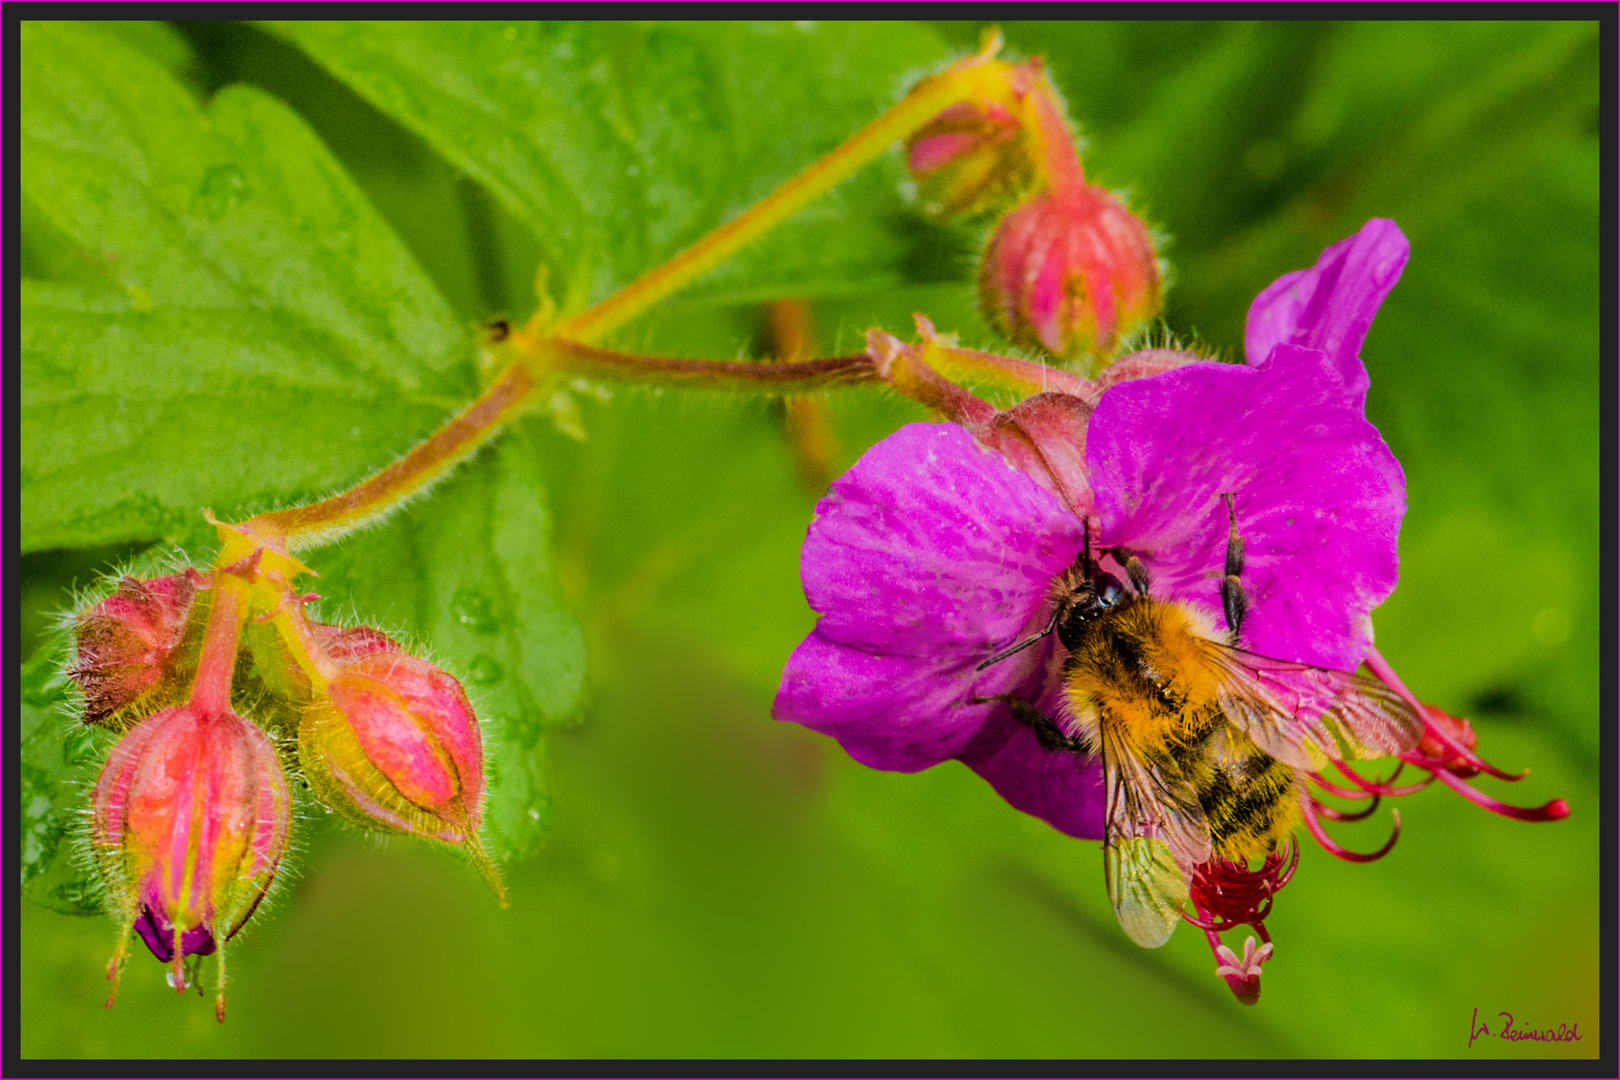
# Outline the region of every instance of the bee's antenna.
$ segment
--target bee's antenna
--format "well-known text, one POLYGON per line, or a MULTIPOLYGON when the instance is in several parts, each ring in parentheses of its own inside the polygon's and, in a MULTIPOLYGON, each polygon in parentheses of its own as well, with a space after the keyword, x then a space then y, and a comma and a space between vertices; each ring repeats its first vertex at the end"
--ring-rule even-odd
POLYGON ((988 667, 1027 648, 1053 632, 1058 618, 1058 611, 1054 610, 1052 617, 1046 627, 1039 633, 1010 647, 981 663, 975 668, 975 672, 983 671, 988 667))

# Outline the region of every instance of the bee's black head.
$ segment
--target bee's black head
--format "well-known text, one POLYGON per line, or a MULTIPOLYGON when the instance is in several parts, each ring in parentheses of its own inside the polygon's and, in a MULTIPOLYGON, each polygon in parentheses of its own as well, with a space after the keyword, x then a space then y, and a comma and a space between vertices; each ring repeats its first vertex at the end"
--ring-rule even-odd
POLYGON ((1112 575, 1094 566, 1091 577, 1091 585, 1099 609, 1113 606, 1125 592, 1122 583, 1112 575))
POLYGON ((1063 580, 1058 592, 1055 630, 1060 640, 1071 652, 1075 651, 1088 623, 1120 601, 1125 594, 1123 585, 1119 580, 1093 563, 1088 566, 1077 564, 1063 580))
POLYGON ((1055 631, 1059 639, 1070 652, 1075 652, 1088 623, 1120 601, 1124 595, 1123 585, 1116 577, 1103 571, 1090 558, 1088 547, 1071 567, 1053 582, 1049 595, 1053 610, 1051 621, 1044 630, 998 653, 977 666, 976 671, 980 671, 1029 647, 1055 631))

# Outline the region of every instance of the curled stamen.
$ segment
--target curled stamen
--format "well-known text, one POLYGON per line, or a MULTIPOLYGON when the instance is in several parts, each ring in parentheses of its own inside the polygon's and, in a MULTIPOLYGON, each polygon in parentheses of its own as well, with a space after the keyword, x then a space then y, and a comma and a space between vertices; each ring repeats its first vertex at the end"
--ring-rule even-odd
MULTIPOLYGON (((1442 711, 1425 706, 1422 711, 1425 718, 1425 739, 1431 738, 1438 742, 1473 769, 1506 781, 1515 782, 1523 779, 1529 774, 1527 769, 1515 774, 1508 773, 1484 760, 1463 742, 1456 738, 1441 725, 1431 721, 1431 713, 1442 711)), ((1400 755, 1403 760, 1411 760, 1421 756, 1413 752, 1400 755)))
POLYGON ((1398 788, 1390 786, 1393 781, 1399 774, 1405 762, 1398 765, 1396 771, 1391 777, 1389 782, 1369 781, 1362 777, 1342 761, 1335 761, 1334 765, 1342 773, 1369 794, 1376 796, 1398 797, 1413 794, 1423 790, 1433 782, 1433 775, 1418 783, 1398 788))
POLYGON ((1273 896, 1291 879, 1299 861, 1299 847, 1290 837, 1284 845, 1267 854, 1258 870, 1251 870, 1244 864, 1213 860, 1193 868, 1189 884, 1189 897, 1195 911, 1182 913, 1185 920, 1208 933, 1217 933, 1245 924, 1260 928, 1264 919, 1269 915, 1273 896))
MULTIPOLYGON (((1416 709, 1424 719, 1424 741, 1438 743, 1453 753, 1458 760, 1470 767, 1508 781, 1516 781, 1527 775, 1527 770, 1516 775, 1507 773, 1492 765, 1473 751, 1471 744, 1473 737, 1471 729, 1465 719, 1453 717, 1438 708, 1424 704, 1408 689, 1377 649, 1371 649, 1363 662, 1387 685, 1416 709), (1464 738, 1459 738, 1450 731, 1448 721, 1456 726, 1464 738)), ((1410 752, 1399 755, 1402 759, 1426 768, 1433 768, 1423 762, 1434 755, 1410 752)))
POLYGON ((1435 772, 1436 776, 1460 795, 1485 809, 1505 817, 1523 821, 1556 821, 1567 817, 1569 813, 1567 801, 1561 798, 1554 799, 1537 808, 1526 808, 1503 803, 1485 794, 1444 769, 1435 772))
POLYGON ((1371 853, 1357 853, 1344 848, 1329 837, 1317 816, 1320 806, 1314 798, 1301 799, 1302 816, 1306 826, 1321 846, 1336 857, 1349 862, 1364 863, 1375 861, 1388 853, 1393 847, 1400 834, 1400 820, 1398 810, 1392 810, 1394 825, 1391 837, 1380 849, 1371 853))
POLYGON ((1342 787, 1328 780, 1319 773, 1312 772, 1307 774, 1310 781, 1329 794, 1348 800, 1359 801, 1375 797, 1371 793, 1366 791, 1342 787))
POLYGON ((1364 820, 1377 810, 1381 797, 1375 793, 1368 796, 1371 801, 1364 809, 1353 812, 1340 810, 1325 804, 1318 803, 1316 809, 1323 816, 1331 820, 1343 822, 1354 822, 1364 820))

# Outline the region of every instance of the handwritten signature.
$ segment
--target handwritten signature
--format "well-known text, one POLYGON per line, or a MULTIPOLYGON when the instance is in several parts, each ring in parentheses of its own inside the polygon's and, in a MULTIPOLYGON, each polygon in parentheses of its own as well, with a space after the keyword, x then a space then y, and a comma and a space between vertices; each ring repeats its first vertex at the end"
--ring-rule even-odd
MULTIPOLYGON (((1497 1035, 1498 1038, 1516 1042, 1528 1040, 1547 1042, 1565 1042, 1580 1041, 1582 1037, 1578 1030, 1578 1023, 1567 1025, 1560 1023, 1557 1027, 1540 1030, 1513 1027, 1514 1018, 1511 1013, 1504 1011, 1497 1014, 1505 1019, 1497 1035)), ((1470 1049, 1478 1037, 1493 1034, 1488 1026, 1478 1022, 1478 1009, 1476 1005, 1471 1022, 1470 1049)))

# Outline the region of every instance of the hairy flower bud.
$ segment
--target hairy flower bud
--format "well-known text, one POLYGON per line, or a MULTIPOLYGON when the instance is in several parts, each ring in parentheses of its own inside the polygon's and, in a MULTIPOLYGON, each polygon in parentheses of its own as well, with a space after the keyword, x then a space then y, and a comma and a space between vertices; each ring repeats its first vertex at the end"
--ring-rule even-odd
POLYGON ((84 694, 84 721, 122 729, 149 713, 182 700, 187 687, 183 643, 202 578, 192 569, 185 573, 147 579, 123 576, 112 595, 75 618, 76 658, 67 670, 84 694))
POLYGON ((435 665, 394 650, 368 653, 342 667, 327 683, 325 697, 306 709, 299 731, 299 756, 313 795, 357 824, 417 835, 462 847, 505 903, 504 889, 479 840, 484 785, 481 736, 477 720, 459 682, 435 665))
MULTIPOLYGON (((92 842, 101 874, 126 928, 137 932, 157 959, 171 964, 176 989, 185 989, 184 957, 220 952, 215 1014, 223 1021, 225 974, 222 944, 240 929, 268 890, 287 845, 290 827, 289 793, 275 750, 261 730, 230 712, 189 704, 158 712, 137 725, 115 746, 103 768, 92 797, 92 842)), ((115 985, 125 949, 122 942, 108 972, 115 985)))
MULTIPOLYGON (((308 673, 298 661, 288 641, 273 622, 260 622, 249 626, 243 636, 244 646, 251 660, 251 677, 258 683, 247 682, 245 701, 252 701, 252 714, 262 725, 295 738, 306 710, 317 699, 308 673)), ((300 624, 307 630, 308 640, 302 644, 310 650, 317 650, 330 662, 345 663, 378 652, 400 653, 399 644, 381 631, 368 626, 342 627, 309 621, 300 624)))
POLYGON ((1033 184, 1036 168, 1028 136, 1020 122, 1004 106, 993 102, 984 108, 969 102, 959 102, 937 116, 905 140, 906 164, 918 187, 919 201, 928 213, 940 216, 991 211, 1018 197, 1033 184))
POLYGON ((1022 204, 1001 221, 986 251, 980 278, 980 305, 987 320, 1014 343, 1070 359, 1086 354, 1106 356, 1124 333, 1157 314, 1160 302, 1160 280, 1156 257, 1145 226, 1106 190, 1088 185, 1068 191, 1043 190, 1022 204))

